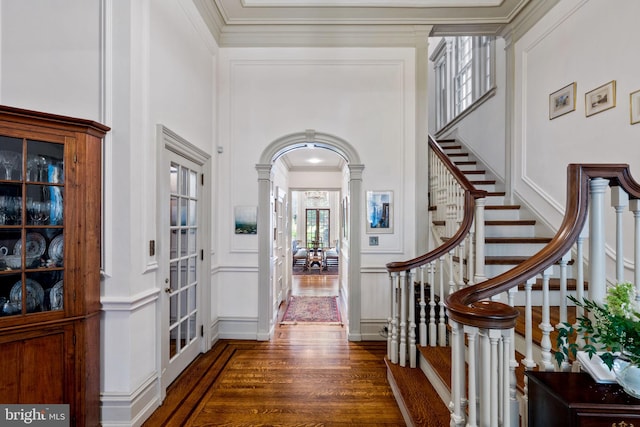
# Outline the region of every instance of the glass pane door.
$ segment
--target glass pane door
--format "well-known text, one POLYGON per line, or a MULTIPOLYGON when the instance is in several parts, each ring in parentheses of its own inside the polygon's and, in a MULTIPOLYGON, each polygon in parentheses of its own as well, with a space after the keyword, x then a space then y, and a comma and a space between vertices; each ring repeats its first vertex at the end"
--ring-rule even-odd
POLYGON ((314 249, 321 248, 329 244, 330 228, 330 209, 306 209, 306 234, 307 246, 314 249))

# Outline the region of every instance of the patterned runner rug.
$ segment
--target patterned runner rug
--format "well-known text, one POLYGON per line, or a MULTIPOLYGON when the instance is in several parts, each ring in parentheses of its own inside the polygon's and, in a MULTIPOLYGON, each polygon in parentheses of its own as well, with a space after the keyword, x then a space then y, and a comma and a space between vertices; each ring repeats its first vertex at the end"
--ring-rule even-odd
POLYGON ((334 296, 330 297, 306 296, 292 296, 290 299, 282 319, 281 324, 312 323, 325 323, 342 324, 337 298, 339 298, 334 296))

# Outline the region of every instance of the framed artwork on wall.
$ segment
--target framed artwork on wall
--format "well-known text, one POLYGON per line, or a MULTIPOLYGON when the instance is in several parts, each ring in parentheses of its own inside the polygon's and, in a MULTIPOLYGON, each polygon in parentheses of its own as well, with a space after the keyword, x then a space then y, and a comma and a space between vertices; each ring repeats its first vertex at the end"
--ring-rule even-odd
POLYGON ((616 103, 616 81, 613 80, 585 94, 585 113, 587 117, 615 107, 616 103))
POLYGON ((254 235, 257 234, 257 206, 236 206, 234 209, 235 233, 236 234, 254 235))
POLYGON ((549 95, 549 119, 551 120, 575 110, 576 106, 576 82, 574 82, 554 92, 549 95))
POLYGON ((366 205, 367 221, 366 232, 370 234, 389 233, 387 234, 393 233, 393 191, 366 191, 366 205))
POLYGON ((630 122, 632 125, 635 124, 640 123, 640 90, 630 93, 630 122))

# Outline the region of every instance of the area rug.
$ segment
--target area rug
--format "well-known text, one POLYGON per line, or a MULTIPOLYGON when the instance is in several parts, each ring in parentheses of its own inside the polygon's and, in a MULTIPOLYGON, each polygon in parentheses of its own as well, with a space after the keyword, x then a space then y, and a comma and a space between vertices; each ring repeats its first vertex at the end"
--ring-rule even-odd
POLYGON ((289 301, 281 322, 281 324, 315 323, 342 324, 337 297, 299 296, 292 296, 289 301))

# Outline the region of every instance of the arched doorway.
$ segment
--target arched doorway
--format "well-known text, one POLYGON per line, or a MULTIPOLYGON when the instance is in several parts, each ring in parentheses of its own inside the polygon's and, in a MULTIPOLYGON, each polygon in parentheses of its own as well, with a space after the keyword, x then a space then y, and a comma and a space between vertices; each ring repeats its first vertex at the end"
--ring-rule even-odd
POLYGON ((349 244, 347 254, 349 261, 345 273, 348 284, 347 306, 348 316, 348 338, 352 341, 362 340, 360 323, 361 315, 361 293, 360 272, 361 262, 360 258, 361 246, 362 172, 364 168, 357 152, 348 142, 335 136, 313 130, 286 135, 272 142, 263 152, 257 165, 259 193, 258 210, 258 256, 259 260, 258 299, 258 327, 257 336, 258 340, 269 340, 274 330, 277 313, 273 306, 273 288, 271 284, 271 228, 272 166, 278 158, 289 151, 309 147, 331 150, 345 159, 349 171, 348 188, 350 206, 348 210, 349 244))

